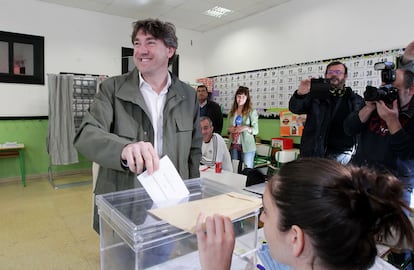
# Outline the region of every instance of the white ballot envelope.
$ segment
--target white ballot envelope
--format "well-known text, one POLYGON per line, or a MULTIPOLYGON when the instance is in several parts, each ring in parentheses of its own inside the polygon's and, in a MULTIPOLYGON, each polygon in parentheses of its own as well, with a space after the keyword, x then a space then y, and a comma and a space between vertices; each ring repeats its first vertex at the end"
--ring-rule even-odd
POLYGON ((172 200, 179 200, 184 198, 189 195, 189 191, 180 175, 171 161, 168 157, 169 156, 165 156, 160 159, 160 165, 159 170, 155 171, 152 175, 148 175, 146 171, 141 174, 137 177, 140 182, 152 200, 156 203, 172 200))

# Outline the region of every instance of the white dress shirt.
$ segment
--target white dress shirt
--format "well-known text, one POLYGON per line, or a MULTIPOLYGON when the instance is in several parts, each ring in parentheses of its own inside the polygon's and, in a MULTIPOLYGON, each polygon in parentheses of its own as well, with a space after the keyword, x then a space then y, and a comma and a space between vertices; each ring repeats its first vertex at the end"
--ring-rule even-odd
POLYGON ((151 115, 151 120, 154 131, 154 148, 160 158, 161 158, 163 149, 162 150, 163 142, 163 112, 166 101, 169 86, 171 85, 171 77, 169 73, 168 74, 167 83, 159 94, 155 92, 149 84, 145 81, 139 72, 139 77, 140 83, 139 87, 141 91, 147 106, 151 115))

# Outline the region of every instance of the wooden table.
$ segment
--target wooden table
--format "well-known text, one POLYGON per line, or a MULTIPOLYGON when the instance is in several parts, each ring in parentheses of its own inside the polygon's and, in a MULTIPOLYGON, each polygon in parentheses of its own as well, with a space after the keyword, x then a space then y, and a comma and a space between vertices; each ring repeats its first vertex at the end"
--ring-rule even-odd
POLYGON ((19 161, 21 178, 24 187, 26 187, 25 173, 24 160, 24 148, 25 148, 24 144, 0 144, 0 158, 11 158, 18 157, 19 161))

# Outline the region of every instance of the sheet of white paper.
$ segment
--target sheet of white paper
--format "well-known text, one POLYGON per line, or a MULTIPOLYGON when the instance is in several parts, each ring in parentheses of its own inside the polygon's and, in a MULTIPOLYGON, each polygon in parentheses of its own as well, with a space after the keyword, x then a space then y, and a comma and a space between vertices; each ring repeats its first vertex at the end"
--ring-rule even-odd
POLYGON ((261 196, 264 194, 265 189, 267 185, 267 182, 263 182, 265 183, 261 183, 253 185, 243 188, 243 190, 245 190, 261 196))
POLYGON ((168 157, 169 156, 165 156, 160 159, 160 168, 151 175, 148 175, 146 171, 141 174, 137 177, 140 182, 147 192, 151 198, 155 203, 170 200, 175 200, 184 198, 188 196, 189 192, 182 179, 178 172, 171 161, 168 157))

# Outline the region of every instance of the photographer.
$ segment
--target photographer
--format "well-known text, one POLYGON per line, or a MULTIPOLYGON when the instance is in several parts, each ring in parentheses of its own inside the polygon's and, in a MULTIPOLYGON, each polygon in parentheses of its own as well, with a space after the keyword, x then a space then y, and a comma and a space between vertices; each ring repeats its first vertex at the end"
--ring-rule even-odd
POLYGON ((325 79, 317 80, 312 81, 320 81, 321 87, 311 87, 312 79, 306 79, 300 82, 299 88, 294 93, 289 102, 289 110, 294 113, 299 114, 307 114, 307 117, 304 128, 300 146, 300 157, 324 157, 334 159, 343 164, 347 164, 351 158, 356 142, 356 136, 350 136, 345 133, 343 127, 344 120, 351 112, 358 111, 363 105, 363 101, 362 97, 352 91, 351 87, 345 87, 345 82, 347 78, 347 68, 342 62, 334 61, 327 65, 325 73, 325 79), (323 88, 322 92, 319 88, 323 88))
POLYGON ((413 72, 414 72, 414 41, 410 42, 405 49, 403 56, 399 59, 399 68, 407 69, 413 72))
POLYGON ((384 96, 378 96, 378 100, 366 100, 365 105, 359 112, 355 112, 349 115, 345 121, 344 125, 345 131, 348 135, 355 135, 360 134, 360 140, 356 154, 351 162, 356 165, 364 165, 376 168, 376 169, 390 171, 406 185, 406 191, 404 197, 408 204, 410 203, 411 190, 414 179, 414 87, 413 83, 414 75, 410 70, 398 69, 395 72, 395 79, 392 83, 392 87, 398 91, 393 101, 391 101, 388 94, 384 96))

